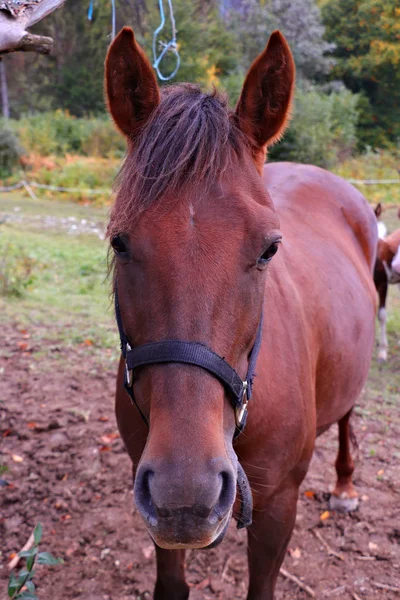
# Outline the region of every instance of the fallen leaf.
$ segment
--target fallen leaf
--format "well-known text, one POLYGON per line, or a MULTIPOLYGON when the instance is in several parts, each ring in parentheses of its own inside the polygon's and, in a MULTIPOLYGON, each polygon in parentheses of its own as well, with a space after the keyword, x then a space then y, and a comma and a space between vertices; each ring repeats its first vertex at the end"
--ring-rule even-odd
POLYGON ((27 350, 28 346, 27 342, 21 342, 23 341, 19 342, 18 341, 18 346, 20 350, 25 351, 27 350))
POLYGON ((330 516, 330 512, 328 511, 324 511, 320 516, 320 520, 323 521, 329 518, 330 516))
POLYGON ((296 547, 294 550, 290 551, 290 556, 294 559, 296 560, 301 558, 301 552, 300 548, 296 547))
POLYGON ((384 469, 380 469, 382 470, 379 470, 377 474, 378 476, 382 476, 384 473, 385 472, 384 469))
POLYGON ((89 420, 90 415, 91 411, 89 410, 85 410, 74 407, 70 407, 72 408, 67 408, 66 411, 67 413, 79 418, 85 422, 87 423, 89 420))
POLYGON ((101 441, 105 444, 109 444, 114 440, 120 437, 118 432, 114 432, 112 433, 101 436, 101 441))
POLYGON ((315 494, 314 491, 310 490, 308 490, 304 492, 304 495, 308 498, 314 498, 315 494))
POLYGON ((374 551, 378 549, 378 545, 376 543, 370 542, 369 542, 368 546, 370 551, 374 551))
POLYGON ((109 421, 109 417, 105 416, 101 416, 97 419, 102 422, 107 422, 109 421))
POLYGON ((37 423, 33 422, 28 422, 27 425, 28 428, 33 429, 37 426, 37 423))
POLYGON ((197 589, 202 590, 206 588, 210 585, 210 581, 209 578, 206 578, 195 586, 196 588, 197 589))
POLYGON ((20 456, 15 454, 12 454, 12 460, 17 463, 22 463, 24 459, 20 456))
POLYGON ((152 557, 155 551, 154 545, 150 545, 143 548, 142 549, 143 556, 148 560, 149 559, 152 557))
POLYGON ((17 555, 17 553, 16 552, 12 552, 11 554, 10 552, 9 559, 10 560, 14 559, 17 555))
POLYGON ((99 451, 102 452, 111 451, 112 447, 108 445, 104 445, 100 447, 99 451))
POLYGON ((61 515, 60 521, 64 522, 71 519, 71 515, 67 514, 62 516, 61 515))
POLYGON ((2 434, 3 437, 7 437, 12 434, 13 430, 12 429, 9 429, 5 430, 2 434))
POLYGON ((90 339, 86 339, 83 341, 83 345, 90 346, 94 345, 93 344, 93 341, 90 339))

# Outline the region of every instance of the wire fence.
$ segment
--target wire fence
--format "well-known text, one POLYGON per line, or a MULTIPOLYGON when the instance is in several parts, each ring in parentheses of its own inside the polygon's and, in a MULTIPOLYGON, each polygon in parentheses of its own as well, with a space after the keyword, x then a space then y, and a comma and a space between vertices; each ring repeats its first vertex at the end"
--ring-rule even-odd
MULTIPOLYGON (((95 189, 89 188, 67 187, 58 186, 43 184, 33 181, 22 180, 14 185, 0 187, 0 193, 5 193, 14 191, 18 189, 24 188, 33 199, 37 198, 33 190, 33 188, 41 189, 61 193, 79 193, 85 195, 111 195, 113 189, 109 188, 99 188, 95 189)), ((365 180, 348 178, 347 181, 354 185, 400 185, 400 179, 384 179, 380 180, 376 179, 369 179, 365 180)))
POLYGON ((35 188, 64 193, 78 193, 86 195, 111 195, 111 188, 99 188, 95 189, 87 188, 65 187, 43 184, 32 181, 21 180, 20 182, 9 186, 0 187, 0 193, 5 193, 24 188, 33 199, 37 198, 32 188, 35 188))

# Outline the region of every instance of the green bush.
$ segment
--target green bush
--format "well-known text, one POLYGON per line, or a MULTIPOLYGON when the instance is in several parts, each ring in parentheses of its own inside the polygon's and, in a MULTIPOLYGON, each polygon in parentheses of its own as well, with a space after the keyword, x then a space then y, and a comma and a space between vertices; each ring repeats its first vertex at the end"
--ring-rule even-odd
POLYGON ((58 110, 53 112, 48 112, 26 116, 16 121, 11 121, 13 130, 28 153, 35 153, 44 156, 55 155, 64 156, 68 154, 79 154, 104 157, 113 156, 121 157, 125 151, 125 142, 123 138, 116 130, 110 119, 105 116, 101 118, 77 118, 72 116, 66 111, 58 110))
POLYGON ((292 120, 282 142, 270 150, 270 158, 274 160, 286 160, 313 164, 330 169, 340 161, 350 156, 356 144, 356 129, 358 117, 357 105, 358 96, 345 89, 327 93, 315 86, 311 86, 307 89, 298 89, 296 93, 292 120))
POLYGON ((0 262, 0 295, 5 296, 22 296, 25 291, 34 281, 35 277, 33 271, 37 263, 35 259, 24 253, 22 249, 11 244, 9 244, 4 248, 0 262))
POLYGON ((5 178, 10 176, 14 170, 19 164, 22 153, 22 149, 15 135, 4 123, 0 122, 0 178, 5 178))

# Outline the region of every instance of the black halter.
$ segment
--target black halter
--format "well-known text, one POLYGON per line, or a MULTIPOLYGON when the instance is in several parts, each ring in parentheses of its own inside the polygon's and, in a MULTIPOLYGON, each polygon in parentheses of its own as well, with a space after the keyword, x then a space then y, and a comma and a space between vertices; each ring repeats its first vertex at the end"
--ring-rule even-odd
MULTIPOLYGON (((217 378, 229 393, 229 398, 235 413, 236 427, 234 439, 243 431, 246 423, 248 411, 248 404, 252 394, 252 388, 256 364, 262 340, 262 314, 258 327, 255 342, 249 356, 248 367, 246 379, 242 380, 235 370, 219 355, 200 343, 175 340, 167 340, 145 344, 132 348, 129 343, 124 331, 118 299, 117 286, 115 286, 115 312, 120 338, 122 354, 125 360, 124 387, 148 427, 148 421, 136 401, 133 390, 134 370, 139 367, 151 364, 174 363, 182 363, 197 366, 206 370, 217 378)), ((246 476, 239 462, 238 465, 238 484, 242 497, 242 503, 240 517, 238 521, 238 528, 246 527, 251 524, 252 503, 251 494, 246 476)))

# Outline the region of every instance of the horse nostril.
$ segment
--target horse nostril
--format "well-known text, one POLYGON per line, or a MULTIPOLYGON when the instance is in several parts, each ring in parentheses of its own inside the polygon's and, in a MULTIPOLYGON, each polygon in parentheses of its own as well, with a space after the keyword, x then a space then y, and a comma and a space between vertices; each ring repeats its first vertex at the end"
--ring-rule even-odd
POLYGON ((148 522, 153 527, 157 525, 157 514, 151 497, 150 486, 150 482, 155 473, 150 470, 140 470, 136 477, 134 488, 134 493, 136 505, 143 516, 148 522))
POLYGON ((232 507, 235 499, 236 490, 235 477, 231 471, 222 471, 218 474, 221 480, 221 488, 218 500, 209 518, 212 523, 222 519, 232 507))

